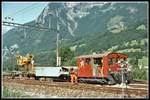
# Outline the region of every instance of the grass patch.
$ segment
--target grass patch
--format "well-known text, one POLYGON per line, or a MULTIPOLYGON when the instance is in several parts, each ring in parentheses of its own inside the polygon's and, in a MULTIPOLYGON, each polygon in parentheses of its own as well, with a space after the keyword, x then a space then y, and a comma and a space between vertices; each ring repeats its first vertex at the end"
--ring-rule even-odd
POLYGON ((10 97, 31 97, 28 95, 26 95, 22 93, 21 92, 16 90, 12 90, 8 88, 5 86, 3 88, 3 96, 4 98, 7 97, 5 98, 10 97))

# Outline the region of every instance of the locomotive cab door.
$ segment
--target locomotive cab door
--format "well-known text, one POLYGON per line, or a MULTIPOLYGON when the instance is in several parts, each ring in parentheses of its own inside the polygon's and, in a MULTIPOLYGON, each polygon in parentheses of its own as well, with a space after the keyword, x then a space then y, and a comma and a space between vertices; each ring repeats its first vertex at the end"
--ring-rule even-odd
POLYGON ((96 77, 102 77, 102 75, 100 74, 102 74, 99 69, 101 69, 103 66, 102 61, 102 57, 100 58, 93 58, 93 65, 92 63, 93 69, 93 76, 96 77))

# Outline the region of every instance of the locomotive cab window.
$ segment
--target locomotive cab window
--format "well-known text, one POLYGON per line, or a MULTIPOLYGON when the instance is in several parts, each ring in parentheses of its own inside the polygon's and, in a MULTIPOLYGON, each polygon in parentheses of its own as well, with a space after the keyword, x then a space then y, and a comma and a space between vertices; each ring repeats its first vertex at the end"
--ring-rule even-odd
POLYGON ((101 65, 102 65, 102 58, 94 58, 94 64, 101 65))
POLYGON ((109 61, 109 65, 113 65, 118 62, 118 59, 116 58, 110 58, 109 61))
POLYGON ((86 58, 85 61, 86 64, 90 64, 90 58, 86 58))

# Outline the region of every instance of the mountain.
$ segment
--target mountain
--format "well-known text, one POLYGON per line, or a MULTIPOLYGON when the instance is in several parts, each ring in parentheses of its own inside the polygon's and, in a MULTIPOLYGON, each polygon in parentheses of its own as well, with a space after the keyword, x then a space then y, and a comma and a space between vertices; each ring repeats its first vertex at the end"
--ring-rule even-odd
MULTIPOLYGON (((49 3, 43 10, 39 15, 37 19, 27 23, 26 24, 43 27, 55 29, 59 29, 60 33, 60 38, 59 36, 60 41, 59 46, 62 47, 67 45, 73 50, 75 51, 75 55, 90 54, 94 52, 101 53, 109 50, 111 51, 115 51, 127 53, 131 58, 135 58, 134 54, 136 54, 139 59, 143 57, 143 56, 147 56, 148 32, 147 27, 148 17, 148 7, 147 3, 120 3, 110 2, 106 3, 101 2, 81 3, 67 3, 62 2, 58 3, 49 3)), ((56 38, 57 32, 53 31, 47 32, 28 29, 14 28, 9 31, 3 35, 3 56, 6 61, 9 56, 8 49, 11 48, 14 55, 18 51, 24 55, 28 53, 33 53, 36 57, 38 63, 53 63, 50 61, 53 61, 51 57, 55 57, 56 42, 56 38)))

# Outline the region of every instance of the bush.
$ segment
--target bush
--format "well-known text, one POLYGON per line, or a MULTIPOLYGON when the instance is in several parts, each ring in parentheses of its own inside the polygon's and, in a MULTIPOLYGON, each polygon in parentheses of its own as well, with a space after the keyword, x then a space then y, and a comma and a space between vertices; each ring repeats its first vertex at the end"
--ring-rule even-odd
POLYGON ((65 47, 61 47, 59 51, 60 51, 60 55, 62 63, 62 65, 69 65, 73 63, 74 63, 74 59, 73 61, 74 55, 74 51, 71 51, 70 47, 68 46, 63 46, 65 47))
POLYGON ((133 79, 142 80, 147 80, 148 76, 147 74, 147 70, 146 69, 142 69, 142 70, 137 67, 139 66, 135 66, 132 71, 131 74, 133 78, 133 79))

